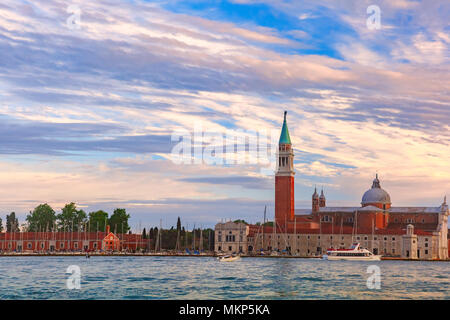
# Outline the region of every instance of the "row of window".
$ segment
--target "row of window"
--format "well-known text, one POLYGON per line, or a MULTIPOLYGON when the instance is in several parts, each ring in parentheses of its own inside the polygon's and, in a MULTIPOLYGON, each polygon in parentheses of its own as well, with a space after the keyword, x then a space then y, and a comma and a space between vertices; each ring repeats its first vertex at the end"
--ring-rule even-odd
POLYGON ((288 166, 289 168, 289 158, 287 157, 279 157, 279 167, 283 167, 288 166))
MULTIPOLYGON (((223 233, 220 231, 218 231, 218 234, 220 235, 223 233)), ((243 234, 243 230, 240 230, 240 234, 243 234)), ((232 231, 229 231, 229 234, 232 234, 232 231)))
MULTIPOLYGON (((361 237, 357 236, 359 237, 356 237, 356 240, 361 240, 361 237)), ((392 237, 391 240, 394 241, 397 239, 394 237, 392 237)), ((308 235, 307 238, 308 240, 311 239, 310 235, 308 235)), ((368 236, 364 237, 364 240, 368 240, 368 236)), ((389 239, 386 237, 384 237, 384 241, 386 241, 389 239)), ((374 240, 378 240, 378 237, 374 237, 373 241, 374 240)), ((321 239, 321 236, 317 236, 317 239, 321 239)), ((333 236, 329 236, 329 239, 333 239, 333 236)), ((428 238, 425 238, 424 241, 427 242, 428 240, 428 238)), ((345 238, 346 237, 341 237, 341 240, 344 240, 345 238)), ((290 239, 290 237, 288 234, 287 239, 290 239)), ((262 238, 262 235, 259 235, 259 238, 262 238)), ((268 238, 271 239, 271 235, 269 235, 268 238)), ((278 239, 280 239, 280 237, 282 236, 278 235, 278 239)), ((297 236, 297 239, 300 239, 300 236, 297 236)))
MULTIPOLYGON (((33 246, 32 243, 29 242, 27 245, 27 249, 32 249, 33 246)), ((41 249, 44 249, 45 247, 45 243, 41 242, 40 245, 41 249)), ((60 243, 60 248, 63 249, 65 248, 65 244, 64 243, 60 243)), ((77 249, 78 247, 78 243, 74 243, 74 245, 73 247, 77 249)), ((8 248, 11 249, 12 247, 12 243, 8 243, 8 248)), ((93 243, 93 248, 97 248, 97 243, 93 243)), ((19 245, 16 247, 20 248, 23 246, 19 245)), ((50 247, 55 247, 52 245, 50 245, 50 247)))
MULTIPOLYGON (((323 216, 322 215, 321 221, 324 222, 332 222, 333 220, 333 218, 327 215, 323 216)), ((353 217, 347 217, 345 220, 345 222, 349 223, 353 223, 354 220, 353 217)), ((415 219, 409 218, 407 220, 406 218, 406 223, 415 223, 415 219)), ((396 217, 394 220, 395 223, 398 223, 399 221, 398 217, 397 219, 396 217)), ((421 222, 424 223, 425 223, 425 219, 422 219, 421 222)), ((402 222, 401 219, 400 220, 400 222, 402 222)))
MULTIPOLYGON (((234 235, 226 235, 225 238, 225 242, 236 242, 236 236, 234 235)), ((222 237, 220 234, 218 237, 218 242, 222 242, 222 237)), ((239 236, 239 241, 242 242, 243 242, 243 236, 239 236)))
MULTIPOLYGON (((322 216, 321 221, 324 222, 333 222, 333 217, 326 215, 324 216, 322 216)), ((353 217, 347 217, 346 219, 345 217, 345 222, 348 223, 353 223, 354 221, 353 217)))
MULTIPOLYGON (((411 224, 415 223, 415 219, 411 218, 407 218, 405 221, 407 222, 405 223, 411 223, 411 224)), ((398 218, 394 218, 394 221, 395 223, 402 222, 402 219, 400 219, 400 222, 398 218)), ((425 223, 425 219, 422 219, 421 222, 424 223, 425 223)))

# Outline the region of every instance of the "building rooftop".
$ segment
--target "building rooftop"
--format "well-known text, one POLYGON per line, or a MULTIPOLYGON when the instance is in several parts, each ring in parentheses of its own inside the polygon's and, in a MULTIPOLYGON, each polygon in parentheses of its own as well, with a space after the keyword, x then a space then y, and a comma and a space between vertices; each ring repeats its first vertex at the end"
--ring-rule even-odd
MULTIPOLYGON (((367 206, 365 207, 320 207, 318 212, 325 213, 342 213, 340 212, 348 213, 352 213, 356 211, 361 212, 368 212, 366 211, 375 212, 382 212, 383 210, 377 207, 373 206, 367 206)), ((441 213, 441 207, 392 207, 386 210, 390 213, 441 213)), ((312 209, 295 209, 295 215, 307 215, 312 214, 312 209)))
POLYGON ((441 211, 441 207, 391 207, 388 211, 391 213, 440 213, 441 211))

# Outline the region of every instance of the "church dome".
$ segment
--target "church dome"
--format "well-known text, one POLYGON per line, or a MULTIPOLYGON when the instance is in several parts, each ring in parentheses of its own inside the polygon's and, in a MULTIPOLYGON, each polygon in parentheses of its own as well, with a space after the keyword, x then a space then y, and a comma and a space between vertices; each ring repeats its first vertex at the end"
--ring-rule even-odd
POLYGON ((369 204, 391 204, 391 201, 390 196, 385 190, 380 187, 380 182, 377 174, 376 177, 373 182, 372 188, 365 192, 362 198, 362 202, 361 203, 363 206, 369 204))

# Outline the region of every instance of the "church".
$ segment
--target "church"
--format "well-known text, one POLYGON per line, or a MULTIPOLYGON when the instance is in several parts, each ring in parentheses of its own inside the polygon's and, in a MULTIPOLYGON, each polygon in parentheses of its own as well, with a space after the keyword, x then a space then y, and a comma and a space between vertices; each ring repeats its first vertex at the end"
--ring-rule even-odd
POLYGON ((320 256, 329 248, 349 248, 351 244, 357 242, 375 254, 380 254, 386 257, 410 259, 423 259, 432 260, 449 258, 448 220, 449 210, 445 197, 441 205, 434 207, 398 207, 392 206, 390 194, 383 188, 377 173, 370 188, 363 194, 360 205, 352 207, 331 207, 326 205, 326 198, 322 189, 319 195, 315 188, 312 198, 310 209, 295 209, 294 182, 294 155, 285 114, 278 147, 277 168, 275 176, 275 221, 259 225, 232 222, 218 223, 215 227, 215 252, 239 253, 252 255, 267 254, 282 254, 307 257, 320 256))

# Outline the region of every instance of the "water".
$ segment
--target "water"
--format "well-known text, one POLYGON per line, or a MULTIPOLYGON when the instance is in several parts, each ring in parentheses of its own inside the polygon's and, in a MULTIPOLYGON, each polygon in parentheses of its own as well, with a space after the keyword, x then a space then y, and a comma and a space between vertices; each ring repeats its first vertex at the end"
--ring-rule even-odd
POLYGON ((88 259, 81 257, 0 257, 0 299, 450 299, 450 278, 449 274, 450 262, 389 261, 369 262, 327 261, 307 259, 269 258, 243 258, 239 261, 228 263, 220 262, 210 257, 94 257, 88 259), (66 282, 70 274, 65 273, 68 265, 78 265, 81 270, 81 289, 67 290, 66 282), (381 289, 369 290, 366 284, 368 276, 367 267, 373 264, 379 266, 381 271, 381 289))

